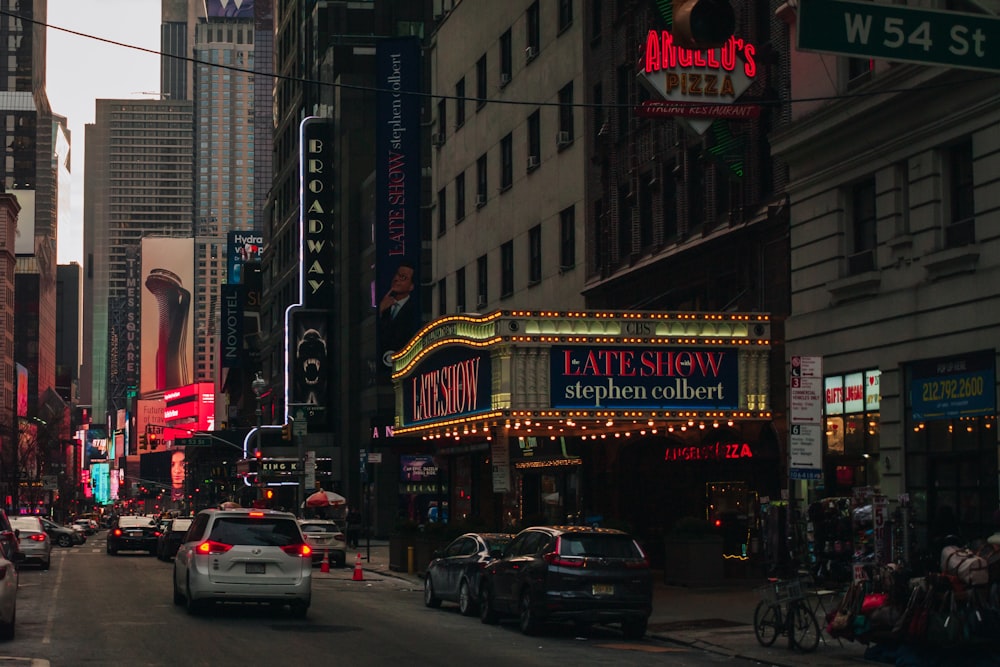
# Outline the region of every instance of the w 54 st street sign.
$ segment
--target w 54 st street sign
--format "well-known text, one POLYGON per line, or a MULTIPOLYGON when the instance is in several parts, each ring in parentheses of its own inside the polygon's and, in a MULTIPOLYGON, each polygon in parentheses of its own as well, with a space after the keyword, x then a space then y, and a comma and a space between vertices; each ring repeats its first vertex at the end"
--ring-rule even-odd
POLYGON ((1000 18, 975 14, 915 9, 905 6, 841 0, 799 0, 798 15, 798 46, 800 50, 827 52, 854 57, 882 59, 977 70, 1000 71, 1000 18))

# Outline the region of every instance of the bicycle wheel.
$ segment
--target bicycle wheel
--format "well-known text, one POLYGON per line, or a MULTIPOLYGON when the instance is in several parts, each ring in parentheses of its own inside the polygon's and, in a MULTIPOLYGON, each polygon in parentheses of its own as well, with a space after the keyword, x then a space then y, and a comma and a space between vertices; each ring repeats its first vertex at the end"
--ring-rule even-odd
POLYGON ((781 632, 781 611, 779 605, 766 601, 761 601, 757 606, 754 613, 754 629, 756 638, 762 646, 768 647, 774 644, 778 636, 781 632))
POLYGON ((812 652, 817 648, 820 638, 820 629, 814 614, 802 600, 794 600, 789 607, 790 622, 792 634, 791 640, 794 647, 804 652, 812 652))

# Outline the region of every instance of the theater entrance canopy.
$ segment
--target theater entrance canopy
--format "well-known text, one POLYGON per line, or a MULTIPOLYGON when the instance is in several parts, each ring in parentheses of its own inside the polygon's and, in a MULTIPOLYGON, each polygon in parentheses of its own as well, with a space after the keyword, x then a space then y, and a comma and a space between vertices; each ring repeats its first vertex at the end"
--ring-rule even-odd
POLYGON ((522 435, 602 435, 614 432, 644 432, 739 420, 770 420, 769 367, 771 325, 768 314, 607 311, 558 312, 513 310, 442 317, 423 327, 404 349, 392 357, 395 394, 395 434, 431 438, 487 437, 498 427, 519 429, 522 435))

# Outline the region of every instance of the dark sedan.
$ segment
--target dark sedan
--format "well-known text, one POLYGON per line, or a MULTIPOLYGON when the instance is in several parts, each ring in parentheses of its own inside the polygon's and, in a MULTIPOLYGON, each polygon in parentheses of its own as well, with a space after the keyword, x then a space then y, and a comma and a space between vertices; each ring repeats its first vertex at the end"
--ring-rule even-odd
POLYGON ((61 547, 71 547, 78 544, 83 544, 87 538, 84 533, 68 527, 59 525, 44 518, 40 518, 43 527, 45 531, 49 536, 53 543, 61 547))
POLYGON ((157 556, 160 560, 168 561, 174 558, 185 535, 192 522, 191 518, 173 518, 167 520, 160 525, 160 534, 157 541, 157 556))
POLYGON ((487 563, 499 557, 508 543, 512 540, 513 535, 501 533, 468 533, 457 538, 444 549, 438 552, 428 566, 424 580, 424 602, 427 607, 439 607, 443 601, 457 602, 462 615, 474 615, 478 608, 478 594, 480 573, 487 563))
POLYGON ((536 634, 545 622, 571 621, 582 627, 600 623, 620 623, 625 636, 630 639, 640 638, 645 634, 652 607, 653 579, 648 560, 638 543, 629 535, 618 530, 573 526, 528 528, 518 533, 500 558, 489 563, 483 572, 479 595, 482 623, 496 623, 502 615, 518 616, 521 631, 528 635, 536 634))
POLYGON ((122 551, 144 551, 156 556, 159 533, 156 520, 150 517, 123 515, 114 519, 109 529, 106 546, 106 550, 109 555, 115 555, 122 551))

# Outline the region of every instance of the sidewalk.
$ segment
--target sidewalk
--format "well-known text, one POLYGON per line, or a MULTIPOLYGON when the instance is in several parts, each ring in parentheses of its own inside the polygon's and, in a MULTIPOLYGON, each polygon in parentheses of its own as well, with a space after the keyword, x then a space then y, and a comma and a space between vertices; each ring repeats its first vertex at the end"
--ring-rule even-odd
MULTIPOLYGON (((826 636, 815 652, 806 654, 789 650, 786 637, 780 637, 772 647, 762 647, 756 640, 752 624, 754 611, 759 600, 755 588, 763 582, 744 582, 719 587, 699 588, 665 585, 661 573, 656 573, 653 610, 646 637, 671 642, 711 652, 780 667, 835 667, 878 664, 862 659, 866 646, 853 642, 839 642, 826 636)), ((371 540, 369 561, 369 546, 363 541, 358 549, 348 550, 346 568, 322 574, 317 567, 313 575, 322 578, 350 578, 359 552, 365 579, 379 580, 391 578, 409 582, 415 590, 422 590, 423 582, 419 575, 389 570, 388 542, 384 540, 371 540)))

